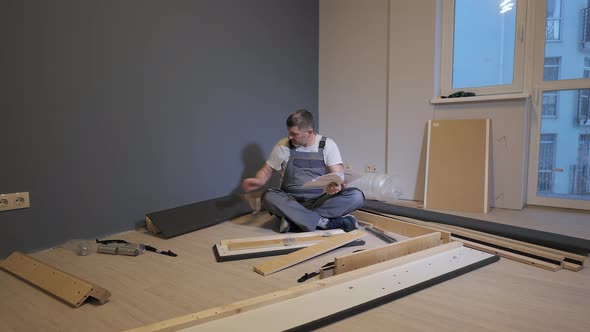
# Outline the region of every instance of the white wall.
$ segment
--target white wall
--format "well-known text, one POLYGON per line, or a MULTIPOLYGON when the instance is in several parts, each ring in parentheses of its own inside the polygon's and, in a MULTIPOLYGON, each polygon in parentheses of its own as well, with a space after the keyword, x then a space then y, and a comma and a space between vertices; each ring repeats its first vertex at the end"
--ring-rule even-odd
POLYGON ((320 0, 319 70, 319 132, 336 140, 344 160, 356 170, 361 171, 369 164, 375 164, 381 172, 385 172, 386 154, 387 106, 388 0, 320 0))
POLYGON ((390 49, 388 147, 388 174, 396 175, 403 198, 418 200, 423 200, 424 192, 424 183, 426 142, 426 122, 434 117, 434 107, 429 103, 433 93, 434 79, 434 57, 436 10, 435 1, 423 0, 403 1, 391 1, 389 51, 390 49))
POLYGON ((403 198, 423 201, 424 189, 426 122, 430 119, 492 118, 493 153, 492 158, 492 206, 519 209, 524 205, 524 188, 526 152, 528 136, 527 101, 491 102, 432 106, 430 102, 438 76, 435 69, 436 17, 436 0, 416 0, 404 2, 380 0, 320 0, 319 131, 335 138, 343 152, 344 159, 356 169, 363 170, 366 163, 375 163, 381 172, 395 175, 403 198))

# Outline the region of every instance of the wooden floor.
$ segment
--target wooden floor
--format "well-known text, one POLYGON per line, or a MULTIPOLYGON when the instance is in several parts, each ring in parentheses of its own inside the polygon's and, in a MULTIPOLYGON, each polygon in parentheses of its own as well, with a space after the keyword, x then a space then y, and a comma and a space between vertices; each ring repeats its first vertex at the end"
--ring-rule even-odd
MULTIPOLYGON (((120 331, 179 316, 297 285, 297 279, 306 272, 312 272, 338 255, 351 252, 359 248, 343 248, 317 258, 265 277, 252 271, 253 266, 268 259, 263 258, 217 263, 211 248, 218 240, 274 234, 278 222, 264 213, 245 217, 164 241, 142 230, 118 234, 110 237, 148 244, 163 250, 170 249, 180 255, 174 258, 149 252, 136 257, 95 254, 79 257, 71 248, 56 248, 32 254, 36 258, 112 291, 111 301, 104 305, 91 302, 74 309, 5 272, 0 269, 0 331, 120 331)), ((357 331, 364 329, 381 331, 590 331, 590 271, 588 267, 579 272, 565 271, 551 272, 504 259, 496 263, 323 328, 322 331, 357 331)), ((532 207, 522 211, 494 210, 488 215, 464 214, 468 216, 590 239, 590 213, 532 207)), ((367 247, 384 243, 367 234, 367 247)))

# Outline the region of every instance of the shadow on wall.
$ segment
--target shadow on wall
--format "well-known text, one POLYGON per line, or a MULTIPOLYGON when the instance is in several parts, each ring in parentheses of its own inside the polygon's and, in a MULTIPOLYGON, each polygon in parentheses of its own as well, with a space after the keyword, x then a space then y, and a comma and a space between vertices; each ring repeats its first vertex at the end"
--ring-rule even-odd
MULTIPOLYGON (((246 178, 255 177, 257 172, 264 164, 267 158, 259 144, 250 143, 243 148, 241 157, 243 165, 243 171, 240 180, 231 192, 232 195, 239 195, 244 193, 244 192, 241 186, 241 181, 246 178)), ((269 188, 274 187, 278 187, 280 183, 280 172, 273 172, 273 175, 266 185, 259 189, 259 191, 264 191, 269 188)))
MULTIPOLYGON (((245 201, 237 197, 238 196, 244 194, 241 184, 243 179, 255 176, 257 172, 263 165, 266 161, 266 157, 262 149, 259 144, 249 143, 243 149, 241 155, 243 166, 243 170, 240 178, 238 182, 228 195, 223 197, 214 198, 214 203, 220 212, 229 209, 235 211, 247 211, 250 205, 245 201)), ((273 175, 267 184, 258 190, 258 192, 262 192, 271 187, 278 187, 280 183, 280 172, 273 172, 273 175)), ((134 222, 135 229, 145 227, 145 218, 134 222)))

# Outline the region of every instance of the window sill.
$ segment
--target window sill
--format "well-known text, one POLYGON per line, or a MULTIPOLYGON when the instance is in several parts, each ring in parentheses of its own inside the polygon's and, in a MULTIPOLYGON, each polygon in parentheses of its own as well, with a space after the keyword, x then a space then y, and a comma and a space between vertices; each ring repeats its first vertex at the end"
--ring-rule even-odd
POLYGON ((530 94, 526 93, 515 93, 513 94, 506 94, 488 95, 468 97, 452 98, 439 98, 431 99, 430 103, 434 105, 441 104, 447 104, 470 103, 479 102, 502 101, 513 100, 526 99, 530 97, 530 94))

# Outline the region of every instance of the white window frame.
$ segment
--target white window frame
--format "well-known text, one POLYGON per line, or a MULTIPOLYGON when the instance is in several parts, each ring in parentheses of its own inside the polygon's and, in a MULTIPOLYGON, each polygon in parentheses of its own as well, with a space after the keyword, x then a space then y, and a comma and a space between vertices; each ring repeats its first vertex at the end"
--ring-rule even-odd
POLYGON ((454 32, 454 24, 455 0, 442 0, 442 24, 441 47, 441 66, 440 89, 440 95, 448 95, 461 90, 475 92, 477 96, 488 95, 493 95, 517 93, 522 93, 524 92, 525 52, 525 34, 526 22, 527 0, 518 0, 514 8, 517 10, 516 27, 514 63, 513 81, 511 85, 503 85, 483 87, 463 87, 455 89, 452 88, 453 65, 453 56, 454 44, 453 40, 454 32))
MULTIPOLYGON (((545 37, 545 33, 537 33, 534 38, 533 55, 532 84, 534 88, 531 106, 530 136, 527 190, 527 204, 567 208, 590 210, 590 201, 584 200, 563 199, 561 198, 537 196, 540 134, 541 134, 542 110, 542 96, 544 91, 552 91, 590 89, 590 79, 567 79, 552 81, 544 81, 545 37)), ((532 18, 534 27, 534 31, 545 31, 546 27, 546 0, 534 1, 535 8, 534 12, 536 16, 532 18)))

